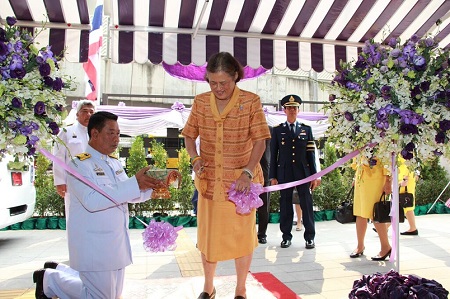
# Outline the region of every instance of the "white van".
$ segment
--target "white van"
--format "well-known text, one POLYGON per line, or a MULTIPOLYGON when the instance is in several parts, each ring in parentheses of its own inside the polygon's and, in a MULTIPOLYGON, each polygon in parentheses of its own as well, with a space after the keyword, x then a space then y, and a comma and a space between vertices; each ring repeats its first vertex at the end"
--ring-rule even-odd
POLYGON ((16 223, 22 222, 32 216, 34 212, 36 200, 36 190, 34 184, 35 177, 34 160, 33 158, 29 158, 27 162, 14 162, 13 157, 7 156, 0 159, 0 229, 16 223))

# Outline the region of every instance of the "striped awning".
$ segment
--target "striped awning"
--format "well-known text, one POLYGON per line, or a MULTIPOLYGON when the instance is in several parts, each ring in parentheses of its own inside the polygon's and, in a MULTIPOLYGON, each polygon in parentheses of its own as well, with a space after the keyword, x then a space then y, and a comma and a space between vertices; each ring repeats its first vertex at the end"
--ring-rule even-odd
POLYGON ((64 56, 64 58, 71 62, 86 62, 88 58, 90 22, 87 0, 0 0, 0 20, 3 25, 7 16, 13 16, 18 20, 17 25, 38 33, 35 40, 42 46, 51 45, 53 53, 64 56), (41 30, 44 26, 45 30, 41 30))
POLYGON ((354 58, 365 41, 371 39, 381 42, 386 41, 392 37, 400 37, 403 41, 415 34, 421 37, 431 33, 439 39, 441 48, 450 44, 450 1, 445 0, 238 0, 112 0, 112 5, 110 9, 111 25, 112 58, 114 63, 127 63, 131 62, 159 64, 163 62, 170 64, 180 63, 184 65, 204 65, 210 55, 219 51, 231 52, 242 64, 255 68, 259 67, 298 70, 297 69, 333 72, 339 65, 339 60, 348 61, 354 58))

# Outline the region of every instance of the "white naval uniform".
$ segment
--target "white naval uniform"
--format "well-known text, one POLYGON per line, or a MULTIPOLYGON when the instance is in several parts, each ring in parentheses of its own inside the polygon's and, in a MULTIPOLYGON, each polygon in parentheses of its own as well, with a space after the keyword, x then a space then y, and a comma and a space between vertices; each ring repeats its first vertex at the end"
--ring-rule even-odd
MULTIPOLYGON (((72 125, 67 127, 61 130, 58 136, 64 143, 56 143, 53 149, 53 155, 68 164, 76 155, 84 152, 88 143, 89 138, 88 135, 87 128, 82 125, 77 121, 72 125)), ((67 176, 66 171, 55 163, 53 163, 53 170, 54 184, 55 186, 60 185, 67 185, 67 176)), ((69 216, 68 210, 70 197, 67 191, 64 197, 65 203, 65 212, 66 220, 68 220, 69 216)))
POLYGON ((128 227, 129 221, 128 202, 137 203, 150 199, 152 190, 150 189, 145 192, 140 191, 135 177, 128 178, 121 164, 117 159, 101 154, 88 145, 86 149, 87 155, 81 154, 68 165, 81 174, 84 178, 98 186, 115 200, 118 206, 110 200, 71 175, 67 176, 68 189, 71 195, 69 210, 71 216, 67 227, 68 235, 70 268, 79 272, 79 276, 69 274, 65 271, 47 269, 44 276, 44 294, 49 297, 57 296, 61 298, 100 298, 111 299, 120 297, 123 286, 125 267, 132 263, 132 257, 128 227))

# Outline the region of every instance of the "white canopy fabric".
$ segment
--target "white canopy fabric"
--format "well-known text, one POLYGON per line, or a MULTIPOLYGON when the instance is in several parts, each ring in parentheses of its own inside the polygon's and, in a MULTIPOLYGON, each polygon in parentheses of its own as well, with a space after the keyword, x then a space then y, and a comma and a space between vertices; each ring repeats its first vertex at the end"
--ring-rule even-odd
MULTIPOLYGON (((184 65, 194 64, 200 66, 204 65, 210 55, 220 51, 231 52, 244 66, 298 70, 309 70, 333 72, 339 67, 339 60, 350 61, 355 58, 363 43, 369 39, 382 42, 396 36, 404 41, 416 33, 420 38, 430 33, 440 40, 440 48, 450 45, 450 1, 446 0, 253 0, 111 0, 103 2, 105 15, 110 17, 110 25, 105 30, 105 41, 110 41, 111 55, 114 63, 127 63, 131 62, 159 64, 163 62, 172 65, 178 62, 184 65)), ((90 24, 88 6, 88 0, 0 0, 0 22, 4 24, 7 16, 14 16, 19 20, 18 25, 32 29, 41 27, 44 21, 46 29, 38 38, 43 45, 51 44, 55 53, 59 53, 66 47, 65 56, 69 61, 87 62, 90 24)))

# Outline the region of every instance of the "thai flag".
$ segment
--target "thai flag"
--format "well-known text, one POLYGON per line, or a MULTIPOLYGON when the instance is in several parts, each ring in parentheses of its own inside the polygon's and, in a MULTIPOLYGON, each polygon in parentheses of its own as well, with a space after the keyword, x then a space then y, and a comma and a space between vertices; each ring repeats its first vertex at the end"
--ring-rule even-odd
POLYGON ((88 61, 82 65, 86 73, 86 98, 90 100, 97 100, 97 94, 99 81, 100 63, 100 49, 102 45, 102 36, 103 34, 102 29, 103 7, 103 0, 98 0, 97 3, 92 21, 92 28, 89 35, 89 44, 88 61))

